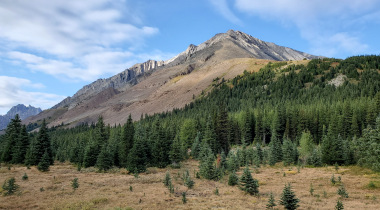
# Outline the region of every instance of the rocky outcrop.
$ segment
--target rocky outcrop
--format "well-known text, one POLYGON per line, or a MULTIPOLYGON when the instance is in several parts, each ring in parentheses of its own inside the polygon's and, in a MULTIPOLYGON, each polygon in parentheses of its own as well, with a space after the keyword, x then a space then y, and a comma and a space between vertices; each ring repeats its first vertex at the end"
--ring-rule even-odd
POLYGON ((29 105, 28 107, 24 106, 26 105, 20 104, 13 107, 4 115, 0 115, 0 130, 2 130, 6 128, 9 123, 15 116, 17 114, 19 115, 21 120, 25 119, 31 116, 32 116, 36 115, 43 111, 39 108, 36 108, 29 105))
POLYGON ((72 97, 68 97, 52 108, 56 108, 67 107, 70 109, 75 107, 82 101, 90 98, 101 92, 106 89, 110 88, 122 91, 129 87, 134 85, 138 83, 142 76, 146 73, 148 73, 155 69, 164 65, 166 63, 163 61, 159 61, 149 60, 143 63, 137 64, 116 75, 106 79, 99 79, 94 82, 90 84, 85 86, 75 93, 72 97))

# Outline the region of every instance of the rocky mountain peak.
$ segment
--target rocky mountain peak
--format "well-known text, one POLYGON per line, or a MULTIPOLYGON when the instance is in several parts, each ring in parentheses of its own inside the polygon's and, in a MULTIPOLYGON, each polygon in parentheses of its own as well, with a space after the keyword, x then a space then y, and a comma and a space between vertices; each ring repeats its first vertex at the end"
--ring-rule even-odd
POLYGON ((14 106, 4 115, 0 115, 0 130, 1 130, 5 129, 8 124, 10 121, 10 120, 14 118, 17 113, 22 121, 23 120, 31 116, 33 116, 38 114, 43 111, 40 109, 42 108, 36 108, 30 105, 28 106, 26 106, 22 104, 17 104, 19 105, 14 106))

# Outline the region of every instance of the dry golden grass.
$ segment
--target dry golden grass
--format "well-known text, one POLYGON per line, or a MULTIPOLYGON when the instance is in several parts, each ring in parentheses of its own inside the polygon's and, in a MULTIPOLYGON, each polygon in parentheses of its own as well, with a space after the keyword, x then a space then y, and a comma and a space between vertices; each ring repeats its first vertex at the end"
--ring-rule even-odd
MULTIPOLYGON (((69 164, 56 163, 47 173, 40 172, 34 167, 28 169, 23 166, 12 166, 10 170, 4 166, 0 168, 0 185, 9 177, 15 177, 17 183, 20 187, 17 193, 11 196, 0 196, 0 209, 126 209, 130 208, 135 209, 264 209, 268 201, 269 193, 273 192, 278 205, 282 189, 286 183, 291 183, 296 195, 300 200, 300 209, 333 209, 339 197, 337 193, 338 185, 333 186, 329 180, 334 173, 337 180, 340 175, 350 198, 343 199, 344 209, 380 209, 380 175, 359 167, 341 167, 337 173, 333 167, 311 168, 302 168, 298 174, 297 167, 282 167, 281 163, 273 167, 262 167, 257 170, 251 168, 254 178, 258 179, 260 184, 260 193, 258 197, 247 195, 237 187, 227 186, 228 175, 218 182, 194 178, 194 174, 198 169, 198 161, 190 160, 183 164, 182 169, 165 169, 149 168, 147 172, 136 178, 132 175, 128 175, 125 170, 115 170, 111 173, 96 173, 91 168, 78 172, 75 167, 69 164), (188 189, 183 185, 182 174, 187 168, 195 182, 194 189, 188 189), (175 194, 170 194, 168 189, 162 183, 166 170, 170 171, 175 190, 175 194), (75 191, 71 188, 71 182, 74 178, 78 178, 80 187, 75 191), (182 204, 181 195, 183 191, 187 191, 187 204, 182 204), (367 188, 370 180, 376 185, 375 189, 367 188), (315 191, 312 197, 309 192, 311 182, 315 191), (26 181, 21 180, 25 172, 30 178, 26 181), (213 194, 217 187, 220 195, 213 194), (133 191, 129 190, 132 185, 133 191), (40 191, 41 187, 45 191, 40 191)), ((276 206, 281 210, 283 206, 276 206)), ((237 174, 241 176, 241 171, 237 174)))

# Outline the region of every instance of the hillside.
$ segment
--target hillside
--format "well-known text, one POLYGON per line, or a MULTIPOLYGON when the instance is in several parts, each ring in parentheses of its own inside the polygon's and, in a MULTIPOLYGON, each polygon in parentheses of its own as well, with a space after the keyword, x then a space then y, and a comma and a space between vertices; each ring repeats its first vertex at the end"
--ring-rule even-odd
POLYGON ((198 46, 190 45, 187 50, 167 61, 148 61, 142 64, 138 64, 110 78, 98 80, 84 87, 71 97, 66 99, 49 110, 50 115, 43 113, 39 116, 33 117, 23 122, 27 124, 32 123, 47 117, 52 117, 55 109, 64 108, 69 110, 51 119, 49 126, 65 125, 74 126, 84 122, 89 123, 95 122, 98 116, 102 115, 107 124, 117 124, 125 122, 130 113, 135 120, 140 118, 141 114, 151 114, 169 111, 175 108, 181 108, 188 104, 204 90, 208 88, 216 77, 227 79, 231 79, 241 74, 246 70, 251 71, 257 71, 271 60, 281 61, 286 60, 298 60, 319 58, 308 54, 257 39, 242 32, 230 30, 225 33, 218 34, 198 46), (109 93, 110 88, 119 94, 109 93), (98 103, 93 104, 94 100, 98 103))

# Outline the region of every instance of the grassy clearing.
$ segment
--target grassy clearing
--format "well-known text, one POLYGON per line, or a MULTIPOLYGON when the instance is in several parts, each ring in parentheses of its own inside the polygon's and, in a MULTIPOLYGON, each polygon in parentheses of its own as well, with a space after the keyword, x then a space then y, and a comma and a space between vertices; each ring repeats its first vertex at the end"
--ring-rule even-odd
MULTIPOLYGON (((253 177, 259 180, 259 196, 255 197, 244 193, 236 186, 228 186, 228 176, 217 182, 195 178, 195 173, 198 169, 198 161, 189 160, 179 169, 165 168, 167 169, 149 168, 147 172, 142 174, 137 178, 132 175, 128 175, 124 169, 114 170, 110 173, 97 173, 90 169, 78 172, 75 166, 64 163, 57 163, 46 173, 39 172, 35 167, 28 169, 23 166, 2 167, 0 169, 0 185, 8 178, 15 177, 16 183, 20 186, 18 192, 10 196, 0 196, 0 209, 208 209, 212 208, 223 209, 265 209, 270 193, 273 193, 277 205, 278 205, 282 190, 286 183, 290 183, 296 195, 300 200, 300 209, 333 209, 339 197, 337 193, 340 184, 332 185, 330 179, 333 173, 337 179, 339 175, 350 197, 342 200, 345 209, 380 209, 380 175, 356 166, 340 167, 337 172, 333 166, 317 168, 301 168, 299 173, 296 166, 290 167, 282 167, 282 164, 278 164, 274 167, 265 166, 257 169, 251 168, 253 177), (183 185, 182 175, 185 170, 189 170, 190 177, 195 181, 194 187, 189 189, 183 185), (169 189, 163 185, 164 174, 169 170, 174 188, 174 194, 169 193, 169 189), (73 178, 78 178, 79 188, 75 190, 71 186, 73 178), (182 198, 182 192, 186 192, 187 203, 183 205, 182 198), (28 180, 21 180, 25 172, 28 176, 28 180), (310 194, 310 186, 311 182, 314 190, 313 195, 310 194), (214 193, 218 188, 218 196, 214 193), (39 190, 44 187, 44 191, 39 190)), ((243 173, 240 169, 238 176, 243 173)), ((277 206, 280 210, 283 206, 277 206)))

